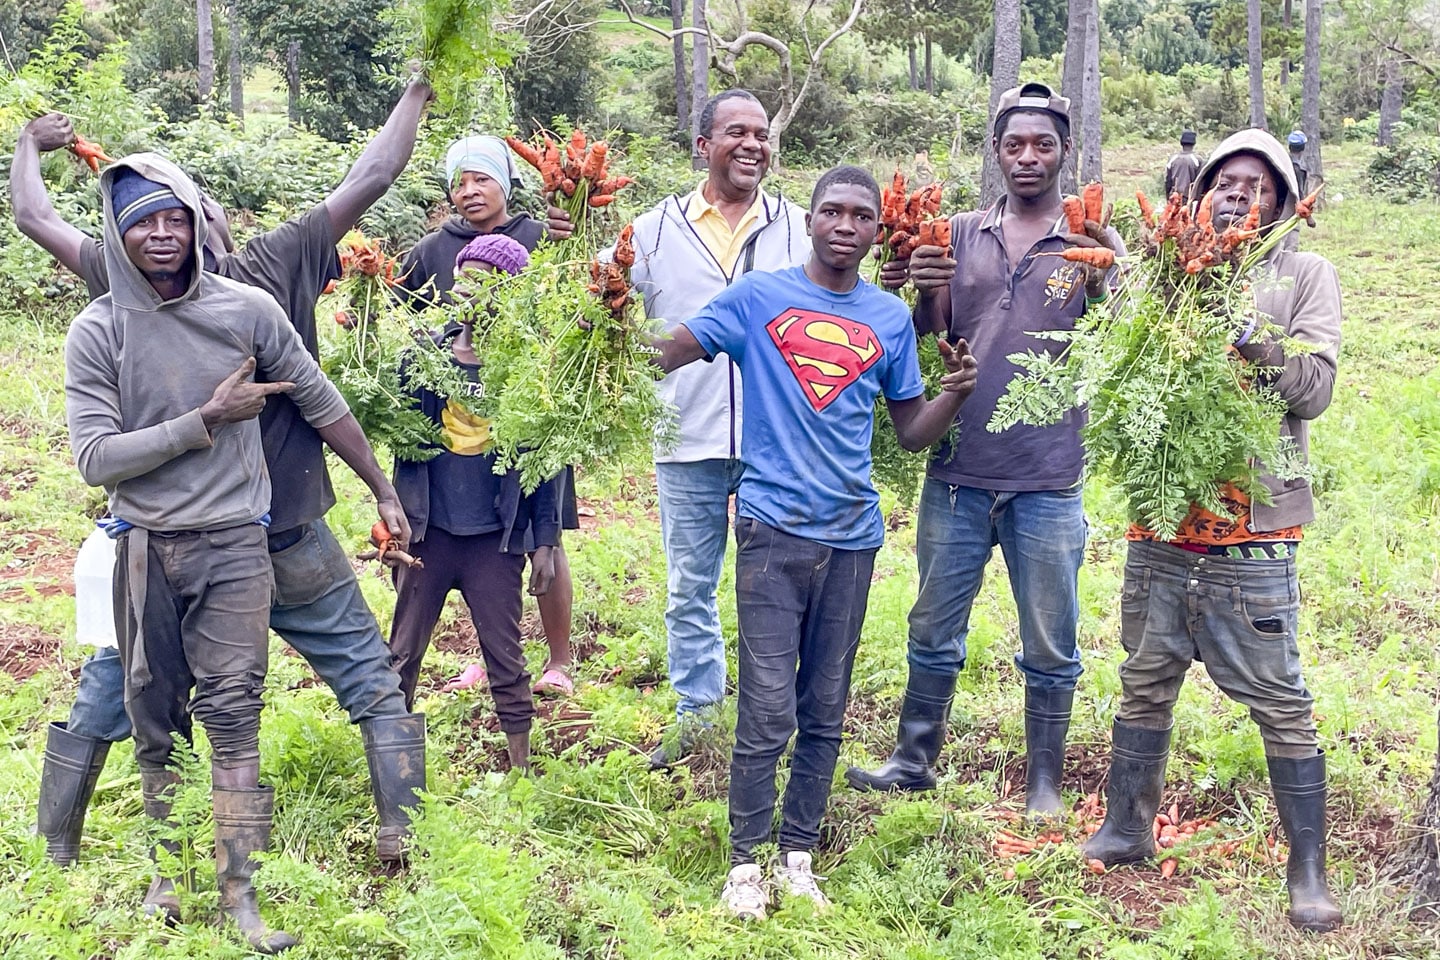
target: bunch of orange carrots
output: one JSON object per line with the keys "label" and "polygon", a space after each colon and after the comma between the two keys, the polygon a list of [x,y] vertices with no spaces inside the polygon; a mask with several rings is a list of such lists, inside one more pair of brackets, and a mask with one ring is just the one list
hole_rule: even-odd
{"label": "bunch of orange carrots", "polygon": [[339,250],[342,272],[345,278],[360,276],[377,278],[387,286],[394,286],[400,278],[397,274],[398,260],[384,253],[379,240],[367,238],[353,231],[340,241]]}
{"label": "bunch of orange carrots", "polygon": [[590,267],[592,281],[588,286],[590,292],[599,296],[614,315],[619,317],[633,301],[633,289],[629,282],[629,270],[636,260],[633,245],[633,224],[628,224],[621,232],[617,240],[613,257],[609,262],[592,261]]}
{"label": "bunch of orange carrots", "polygon": [[516,137],[507,137],[506,141],[513,150],[541,174],[544,192],[567,211],[575,228],[575,238],[585,235],[593,212],[613,203],[618,191],[632,184],[634,180],[625,176],[612,176],[609,167],[609,146],[606,141],[589,139],[583,129],[576,127],[562,146],[547,134],[541,133],[532,145]]}
{"label": "bunch of orange carrots", "polygon": [[944,243],[936,239],[933,225],[927,226],[938,217],[941,205],[944,187],[942,182],[936,182],[907,193],[907,178],[897,168],[891,184],[882,190],[880,228],[875,241],[881,246],[880,257],[882,265],[890,260],[907,260],[917,247],[930,244],[949,246],[949,220],[944,218]]}
{"label": "bunch of orange carrots", "polygon": [[[1069,195],[1063,198],[1062,202],[1067,228],[1070,234],[1082,237],[1089,236],[1087,222],[1102,229],[1108,226],[1113,210],[1113,204],[1106,203],[1104,185],[1097,181],[1086,185],[1079,196]],[[1107,247],[1072,246],[1062,251],[1048,255],[1057,255],[1068,261],[1107,270],[1115,265],[1115,252]]]}

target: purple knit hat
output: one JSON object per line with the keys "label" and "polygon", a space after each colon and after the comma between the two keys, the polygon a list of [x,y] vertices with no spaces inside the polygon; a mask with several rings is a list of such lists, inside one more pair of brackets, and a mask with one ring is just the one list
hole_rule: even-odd
{"label": "purple knit hat", "polygon": [[491,233],[478,236],[469,241],[456,256],[456,270],[460,269],[468,262],[476,262],[488,264],[509,275],[515,275],[529,263],[529,255],[524,246],[512,238],[504,235]]}

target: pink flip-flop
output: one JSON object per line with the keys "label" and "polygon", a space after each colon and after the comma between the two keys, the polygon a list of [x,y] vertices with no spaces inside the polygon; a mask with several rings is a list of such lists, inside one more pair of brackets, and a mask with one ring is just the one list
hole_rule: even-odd
{"label": "pink flip-flop", "polygon": [[470,665],[458,676],[447,682],[441,689],[442,694],[475,688],[483,688],[488,685],[488,676],[484,666],[478,663]]}
{"label": "pink flip-flop", "polygon": [[561,669],[552,667],[544,671],[542,676],[532,689],[535,694],[544,694],[567,697],[574,694],[574,685],[572,679]]}

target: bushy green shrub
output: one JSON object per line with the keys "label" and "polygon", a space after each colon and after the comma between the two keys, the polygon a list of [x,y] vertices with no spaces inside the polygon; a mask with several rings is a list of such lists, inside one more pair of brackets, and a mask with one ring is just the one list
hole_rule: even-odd
{"label": "bushy green shrub", "polygon": [[1420,136],[1412,134],[1397,137],[1393,146],[1379,149],[1368,166],[1369,191],[1394,201],[1431,199],[1440,195],[1440,138],[1433,136]]}

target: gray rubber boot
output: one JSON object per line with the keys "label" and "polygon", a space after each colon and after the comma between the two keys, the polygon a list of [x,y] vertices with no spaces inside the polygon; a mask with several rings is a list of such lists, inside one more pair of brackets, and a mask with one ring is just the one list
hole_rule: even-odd
{"label": "gray rubber boot", "polygon": [[1108,803],[1103,827],[1082,846],[1084,858],[1101,860],[1107,867],[1149,859],[1155,855],[1154,820],[1160,804],[1172,730],[1153,730],[1127,725],[1117,720],[1112,727],[1112,760],[1106,794]]}
{"label": "gray rubber boot", "polygon": [[65,723],[50,723],[42,769],[37,816],[38,832],[46,838],[48,856],[60,866],[69,866],[77,862],[85,815],[97,781],[108,756],[110,742],[70,734]]}
{"label": "gray rubber boot", "polygon": [[424,714],[416,713],[363,721],[359,724],[370,776],[371,786],[380,824],[377,839],[377,855],[383,867],[391,869],[402,867],[407,861],[410,820],[408,810],[419,803],[415,792],[426,788],[426,768],[425,761],[426,727]]}
{"label": "gray rubber boot", "polygon": [[1039,690],[1027,686],[1025,710],[1026,756],[1026,814],[1049,817],[1065,814],[1066,810],[1060,791],[1067,733],[1070,724],[1074,690]]}
{"label": "gray rubber boot", "polygon": [[1326,789],[1325,757],[1323,752],[1312,758],[1295,759],[1266,756],[1276,805],[1290,848],[1286,866],[1290,922],[1299,929],[1321,933],[1333,931],[1343,923],[1342,913],[1329,891],[1325,873]]}
{"label": "gray rubber boot", "polygon": [[[143,901],[142,910],[148,916],[162,916],[168,924],[178,923],[181,918],[181,909],[177,888],[177,879],[160,873],[158,867],[158,852],[163,849],[172,855],[179,855],[179,843],[172,840],[157,840],[152,849],[151,856],[157,863],[157,870]],[[170,826],[169,819],[171,813],[174,789],[179,783],[179,775],[170,769],[141,769],[143,803],[146,815],[160,827]]]}
{"label": "gray rubber boot", "polygon": [[251,855],[268,847],[273,812],[274,794],[270,786],[252,789],[213,788],[212,793],[214,809],[216,870],[222,918],[230,917],[255,951],[264,954],[275,954],[296,945],[298,941],[286,932],[269,930],[259,915],[257,897],[251,878],[258,866]]}
{"label": "gray rubber boot", "polygon": [[911,667],[899,719],[896,745],[889,760],[871,772],[853,766],[846,769],[845,778],[852,788],[863,791],[897,791],[916,792],[932,790],[936,784],[935,766],[943,743],[956,682],[956,676],[925,673]]}

